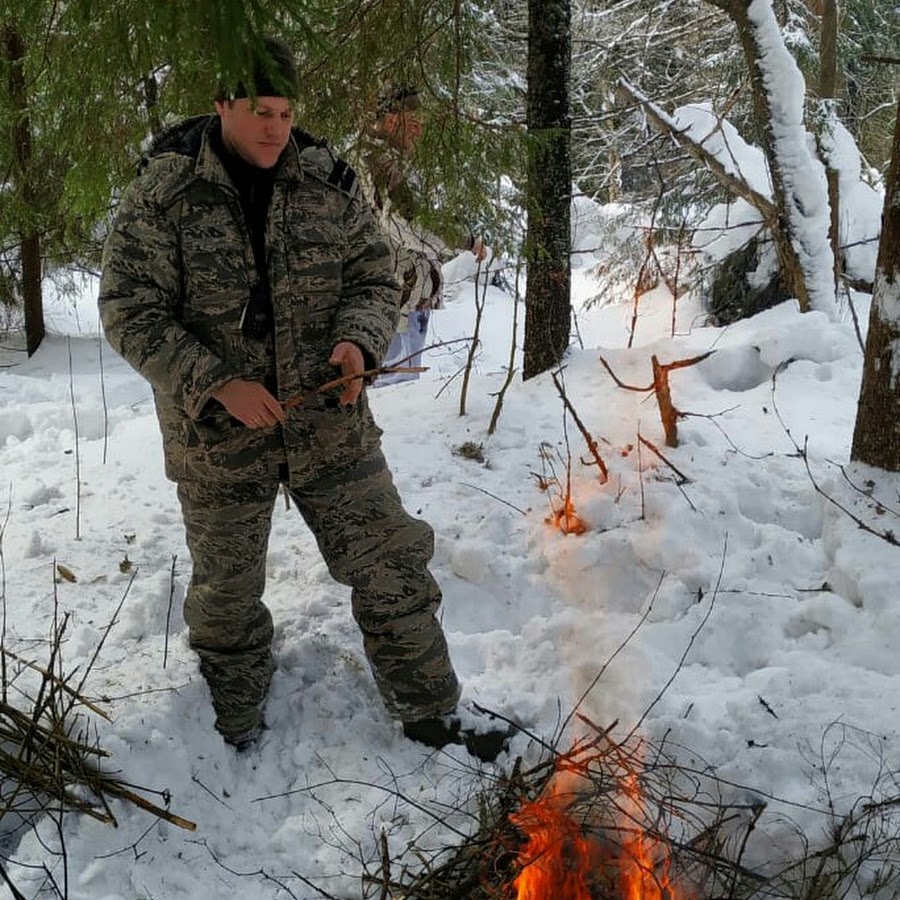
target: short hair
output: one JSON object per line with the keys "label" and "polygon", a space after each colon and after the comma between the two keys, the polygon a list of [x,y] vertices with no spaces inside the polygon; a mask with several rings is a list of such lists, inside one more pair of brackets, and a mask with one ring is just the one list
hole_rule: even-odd
{"label": "short hair", "polygon": [[245,75],[232,86],[220,81],[218,86],[215,99],[219,101],[257,96],[285,97],[295,101],[299,96],[299,77],[294,54],[287,42],[276,36],[268,35],[263,37],[260,43],[251,45],[247,48],[249,64]]}
{"label": "short hair", "polygon": [[417,87],[411,84],[389,83],[383,89],[378,97],[377,114],[380,117],[386,114],[417,110],[420,106],[419,91]]}

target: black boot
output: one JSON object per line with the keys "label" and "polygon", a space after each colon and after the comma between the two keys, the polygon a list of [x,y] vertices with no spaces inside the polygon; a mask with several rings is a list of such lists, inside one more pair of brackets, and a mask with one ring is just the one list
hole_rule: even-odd
{"label": "black boot", "polygon": [[234,747],[237,753],[243,753],[248,751],[255,747],[265,727],[265,723],[261,722],[244,733],[236,734],[222,732],[223,740],[228,744]]}
{"label": "black boot", "polygon": [[515,727],[493,716],[468,707],[465,711],[467,723],[463,725],[459,710],[444,716],[402,723],[404,734],[413,740],[436,749],[441,749],[449,744],[463,745],[470,754],[487,763],[494,762],[500,753],[509,749],[509,739],[516,731]]}

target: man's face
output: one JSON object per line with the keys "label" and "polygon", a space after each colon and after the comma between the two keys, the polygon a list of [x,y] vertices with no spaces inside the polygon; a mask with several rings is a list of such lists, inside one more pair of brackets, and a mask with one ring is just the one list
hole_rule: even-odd
{"label": "man's face", "polygon": [[418,112],[414,110],[403,110],[396,112],[389,112],[384,115],[383,124],[384,131],[390,143],[401,152],[407,154],[411,152],[422,135],[422,123]]}
{"label": "man's face", "polygon": [[286,98],[261,96],[252,101],[248,98],[222,101],[216,101],[216,108],[221,120],[222,136],[226,147],[249,163],[263,169],[270,168],[276,164],[290,137],[293,115],[290,101]]}

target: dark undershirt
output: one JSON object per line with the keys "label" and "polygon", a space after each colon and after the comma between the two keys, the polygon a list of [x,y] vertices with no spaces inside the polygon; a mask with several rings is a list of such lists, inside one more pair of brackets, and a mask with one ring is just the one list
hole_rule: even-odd
{"label": "dark undershirt", "polygon": [[242,330],[245,335],[257,339],[265,339],[271,335],[274,321],[268,277],[266,250],[266,224],[279,164],[267,169],[252,165],[226,148],[222,139],[221,131],[216,129],[211,136],[212,147],[221,160],[231,181],[238,193],[254,256],[258,279],[257,284],[252,288],[242,320]]}

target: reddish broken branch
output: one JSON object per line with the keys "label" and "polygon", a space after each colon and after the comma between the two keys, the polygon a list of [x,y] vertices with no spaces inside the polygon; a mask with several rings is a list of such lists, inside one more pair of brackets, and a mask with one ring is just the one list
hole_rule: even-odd
{"label": "reddish broken branch", "polygon": [[666,364],[660,364],[655,354],[651,358],[653,373],[653,383],[647,387],[639,387],[623,383],[615,374],[607,362],[601,356],[600,361],[617,385],[623,389],[646,393],[652,391],[656,394],[665,435],[666,446],[674,447],[678,445],[676,422],[683,414],[672,402],[668,378],[670,370],[692,366],[704,360],[716,351],[711,351],[692,358],[679,360]]}
{"label": "reddish broken branch", "polygon": [[645,438],[639,432],[638,440],[652,452],[675,473],[679,480],[680,484],[690,483],[691,479],[682,472],[650,441]]}
{"label": "reddish broken branch", "polygon": [[577,413],[569,400],[564,388],[558,378],[556,373],[552,374],[553,381],[564,404],[583,436],[599,470],[601,483],[606,483],[608,479],[608,469],[600,455],[597,443],[580,419]]}

